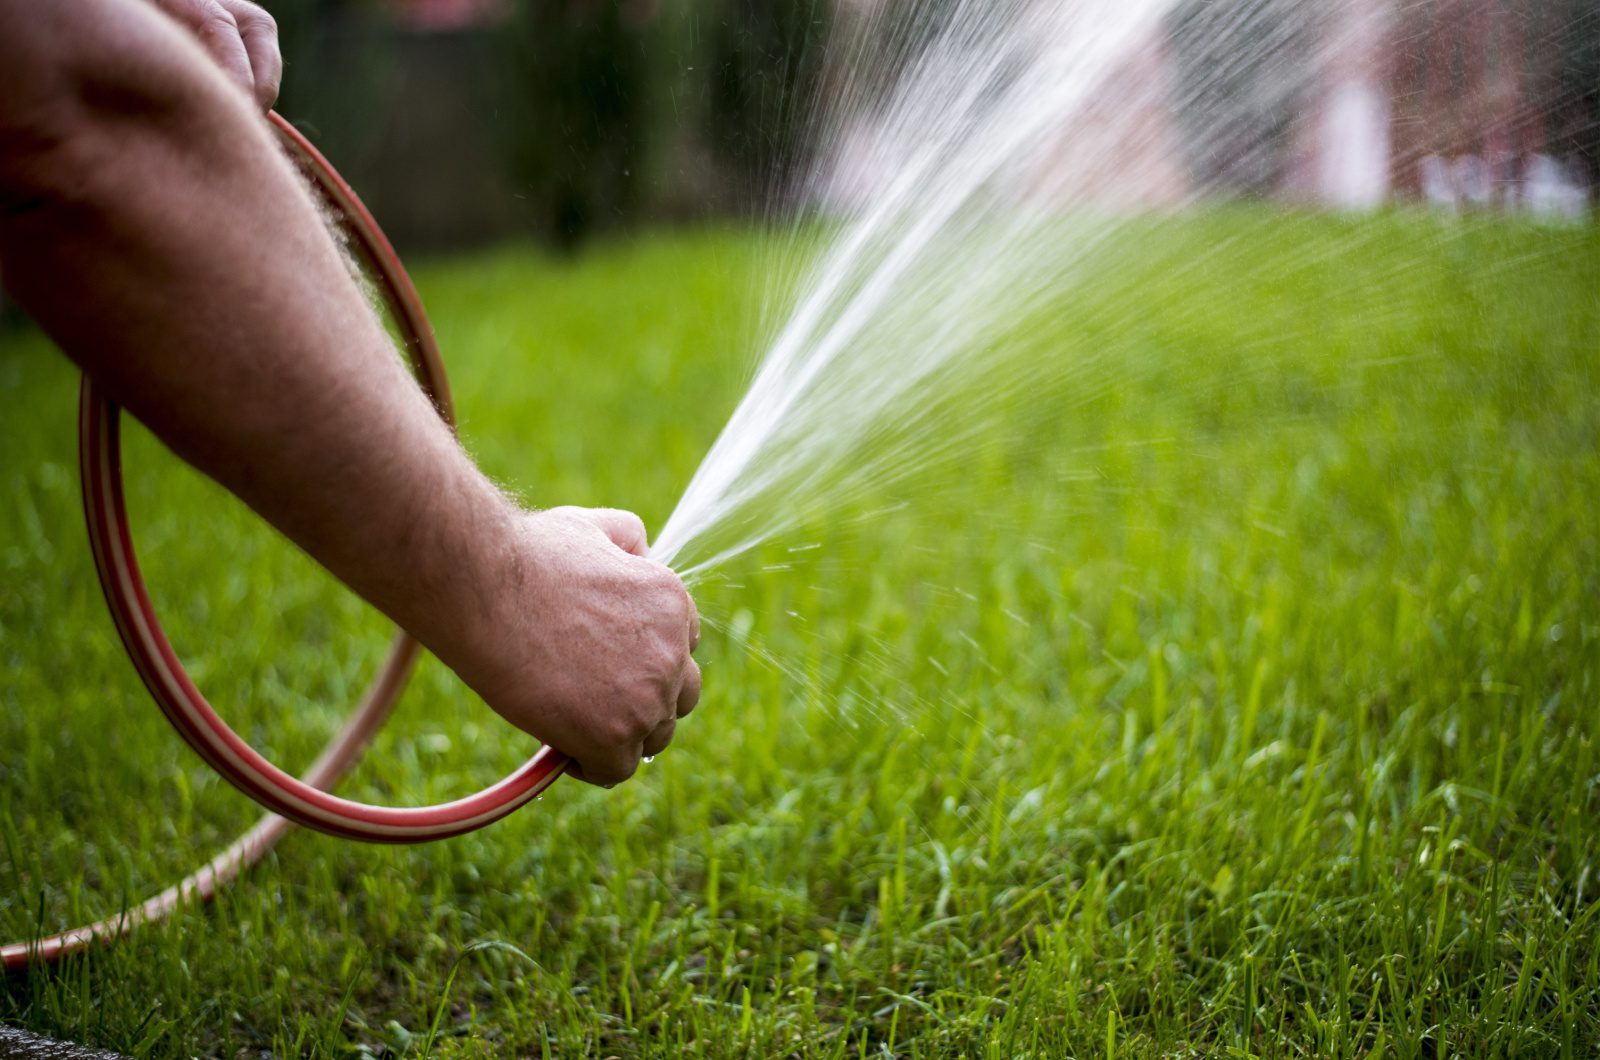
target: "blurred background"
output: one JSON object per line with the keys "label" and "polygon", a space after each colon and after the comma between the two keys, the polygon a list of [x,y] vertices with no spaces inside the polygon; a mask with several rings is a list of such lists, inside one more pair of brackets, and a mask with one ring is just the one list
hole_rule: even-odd
{"label": "blurred background", "polygon": [[402,248],[456,248],[510,236],[532,236],[562,249],[639,222],[746,213],[764,199],[772,161],[794,152],[805,113],[795,102],[814,98],[831,10],[822,0],[564,0],[274,0],[266,5],[279,20],[289,66],[279,110],[302,126],[343,170]]}
{"label": "blurred background", "polygon": [[[527,237],[564,250],[639,224],[782,214],[796,173],[824,162],[841,201],[870,198],[876,177],[864,163],[869,126],[811,135],[812,119],[832,89],[827,47],[856,21],[916,25],[950,0],[266,0],[279,23],[288,64],[280,110],[300,125],[348,177],[404,252],[456,249]],[[1397,201],[1452,211],[1494,209],[1568,222],[1588,217],[1600,177],[1600,8],[1591,0],[1186,0],[1103,88],[1104,103],[1061,133],[1062,183],[1038,173],[1037,185],[1061,195],[1158,210],[1208,197],[1253,196],[1366,211]],[[1246,18],[1279,46],[1241,48],[1224,32],[1197,30]],[[1090,169],[1066,161],[1074,152],[1102,159]],[[1284,77],[1289,69],[1314,69],[1313,77]]]}
{"label": "blurred background", "polygon": [[[281,110],[304,127],[354,182],[403,249],[451,248],[530,234],[562,249],[641,222],[771,213],[818,148],[808,129],[816,102],[828,93],[827,43],[842,21],[880,17],[888,7],[937,8],[942,0],[271,0],[289,61]],[[1210,194],[1267,196],[1361,210],[1400,200],[1451,210],[1493,208],[1567,219],[1586,214],[1600,176],[1600,9],[1590,0],[1340,0],[1314,5],[1260,0],[1189,0],[1105,88],[1107,119],[1099,133],[1125,141],[1091,193],[1153,207],[1185,201],[1202,186]],[[1261,89],[1284,80],[1267,61],[1230,65],[1228,78],[1213,78],[1227,34],[1186,32],[1196,20],[1238,17],[1251,7],[1282,38],[1281,63],[1319,71],[1289,93]],[[871,130],[831,130],[825,145],[833,171],[854,175],[840,195],[870,195],[872,176],[850,168],[851,143]],[[1221,110],[1236,128],[1189,138],[1185,121]],[[1095,129],[1063,130],[1063,153]]]}

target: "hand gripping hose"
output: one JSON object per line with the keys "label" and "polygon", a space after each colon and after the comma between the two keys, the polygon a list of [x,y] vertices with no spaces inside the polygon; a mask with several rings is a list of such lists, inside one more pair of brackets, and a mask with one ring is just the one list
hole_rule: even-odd
{"label": "hand gripping hose", "polygon": [[[547,746],[505,779],[478,793],[447,804],[413,808],[378,807],[339,798],[327,792],[349,771],[399,696],[421,649],[406,633],[398,634],[378,675],[348,720],[303,777],[297,780],[261,756],[226,725],[189,678],[160,625],[142,581],[130,533],[122,490],[119,409],[85,376],[80,395],[80,468],[89,539],[103,589],[122,641],[151,695],[184,739],[228,781],[272,812],[198,871],[140,905],[108,919],[47,938],[0,947],[0,966],[11,972],[35,962],[52,962],[167,916],[188,899],[206,900],[266,854],[293,823],[347,838],[387,844],[445,839],[484,827],[530,802],[563,773],[568,760]],[[397,325],[418,379],[443,418],[453,424],[453,409],[440,353],[421,301],[391,245],[356,195],[326,160],[289,122],[274,113],[267,115],[282,142],[345,229],[353,253],[370,272]]]}

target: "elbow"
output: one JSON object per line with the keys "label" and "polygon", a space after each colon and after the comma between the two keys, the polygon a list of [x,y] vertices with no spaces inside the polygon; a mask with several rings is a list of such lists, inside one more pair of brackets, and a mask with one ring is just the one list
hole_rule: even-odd
{"label": "elbow", "polygon": [[39,25],[0,48],[0,63],[13,69],[0,86],[0,225],[52,206],[87,202],[122,191],[121,183],[138,178],[139,160],[149,147],[194,148],[215,134],[219,118],[246,107],[207,64],[200,50],[160,16],[140,5],[116,5],[115,25],[104,23],[107,5],[66,1]]}

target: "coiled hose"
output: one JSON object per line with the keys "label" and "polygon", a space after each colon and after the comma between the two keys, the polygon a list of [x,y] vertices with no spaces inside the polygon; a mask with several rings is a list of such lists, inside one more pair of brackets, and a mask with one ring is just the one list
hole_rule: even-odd
{"label": "coiled hose", "polygon": [[[93,945],[119,939],[139,926],[164,919],[186,901],[206,901],[263,857],[294,823],[350,839],[384,843],[411,843],[447,838],[484,827],[531,801],[562,774],[568,761],[548,746],[499,783],[464,799],[429,807],[393,808],[357,803],[327,793],[351,768],[388,715],[409,677],[421,647],[405,633],[398,634],[378,675],[355,710],[303,777],[296,779],[261,756],[226,725],[190,679],[161,628],[140,575],[123,498],[118,408],[85,376],[80,393],[80,470],[88,534],[100,580],[121,639],[149,692],[180,734],[224,778],[271,812],[200,869],[145,902],[114,917],[44,938],[0,946],[0,965],[9,973],[37,963],[52,963]],[[387,238],[351,188],[316,149],[285,120],[273,112],[267,116],[283,145],[312,183],[348,236],[350,249],[372,277],[398,328],[416,375],[442,417],[453,425],[453,409],[440,352],[419,296]]]}

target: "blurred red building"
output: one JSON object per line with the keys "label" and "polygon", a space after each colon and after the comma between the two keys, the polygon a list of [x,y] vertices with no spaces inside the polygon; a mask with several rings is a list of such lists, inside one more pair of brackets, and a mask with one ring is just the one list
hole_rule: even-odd
{"label": "blurred red building", "polygon": [[1550,134],[1547,117],[1559,103],[1560,53],[1547,42],[1583,28],[1550,24],[1552,7],[1543,0],[1335,0],[1322,5],[1317,44],[1308,59],[1312,74],[1300,97],[1282,192],[1288,196],[1349,208],[1367,208],[1395,198],[1421,201],[1452,209],[1497,207],[1566,214],[1582,213],[1590,201],[1584,170]]}
{"label": "blurred red building", "polygon": [[[1559,107],[1572,50],[1550,46],[1583,33],[1600,33],[1600,9],[1583,16],[1583,0],[1273,0],[1247,5],[1214,0],[1179,0],[1148,38],[1117,64],[1089,103],[1064,119],[1043,170],[1029,186],[1054,196],[1131,207],[1171,207],[1205,197],[1264,194],[1341,209],[1366,210],[1400,199],[1452,209],[1501,208],[1576,216],[1589,208],[1589,161],[1550,128],[1549,116]],[[882,7],[885,0],[838,0],[868,10]]]}
{"label": "blurred red building", "polygon": [[[1548,189],[1529,186],[1549,182],[1539,171],[1562,166],[1547,134],[1545,115],[1550,99],[1538,90],[1553,80],[1551,49],[1529,47],[1530,5],[1502,0],[1435,0],[1392,16],[1391,44],[1385,57],[1396,107],[1392,129],[1395,148],[1394,178],[1397,191],[1411,197],[1476,205],[1535,205],[1528,196],[1546,194]],[[1569,172],[1568,183],[1576,190],[1580,177]]]}

